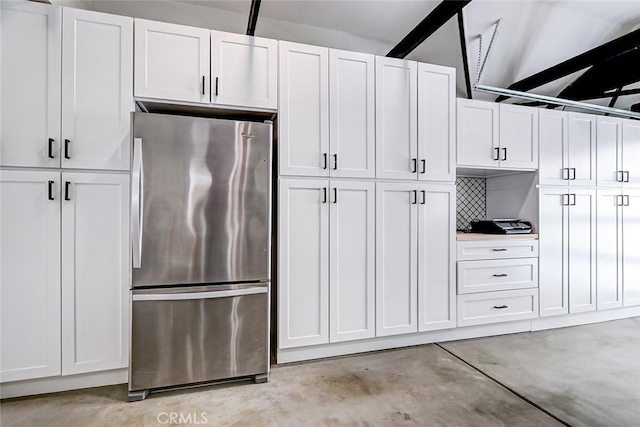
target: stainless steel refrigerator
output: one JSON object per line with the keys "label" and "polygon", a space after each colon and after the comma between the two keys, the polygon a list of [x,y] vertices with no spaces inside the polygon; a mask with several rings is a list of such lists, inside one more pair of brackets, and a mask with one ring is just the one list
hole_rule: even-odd
{"label": "stainless steel refrigerator", "polygon": [[251,375],[256,382],[268,381],[269,367],[269,311],[271,232],[271,174],[272,128],[271,123],[247,122],[145,113],[133,113],[132,218],[132,300],[131,349],[129,375],[129,400],[143,400],[150,390]]}

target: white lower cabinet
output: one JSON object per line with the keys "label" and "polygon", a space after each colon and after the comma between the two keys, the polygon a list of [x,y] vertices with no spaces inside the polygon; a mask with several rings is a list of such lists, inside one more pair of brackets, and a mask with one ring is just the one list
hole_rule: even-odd
{"label": "white lower cabinet", "polygon": [[623,306],[635,306],[640,305],[640,197],[640,190],[625,190],[623,194],[623,212],[622,216],[623,226],[623,241],[622,256],[623,278]]}
{"label": "white lower cabinet", "polygon": [[538,316],[538,289],[522,289],[505,291],[468,294],[458,296],[458,326],[469,326],[509,321],[533,319]]}
{"label": "white lower cabinet", "polygon": [[1,311],[1,381],[5,382],[122,368],[128,365],[129,224],[129,183],[127,174],[85,173],[66,173],[43,171],[0,171],[2,216],[2,237],[0,297]]}

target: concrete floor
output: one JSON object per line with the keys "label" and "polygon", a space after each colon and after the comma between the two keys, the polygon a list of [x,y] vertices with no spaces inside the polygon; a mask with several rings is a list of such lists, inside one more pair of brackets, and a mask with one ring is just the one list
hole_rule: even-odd
{"label": "concrete floor", "polygon": [[[640,318],[550,331],[471,340],[442,344],[445,349],[432,345],[277,367],[272,370],[271,381],[266,384],[237,383],[152,395],[143,402],[127,403],[126,385],[97,388],[3,401],[0,406],[0,423],[3,427],[22,426],[146,426],[169,425],[169,412],[182,413],[183,417],[191,417],[192,425],[275,425],[279,426],[318,425],[539,426],[562,425],[535,404],[571,425],[640,425]],[[511,388],[512,392],[498,384],[490,376]]]}

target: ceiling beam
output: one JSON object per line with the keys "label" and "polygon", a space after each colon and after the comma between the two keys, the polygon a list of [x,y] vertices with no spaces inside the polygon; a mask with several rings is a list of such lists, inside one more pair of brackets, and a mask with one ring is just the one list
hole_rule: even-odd
{"label": "ceiling beam", "polygon": [[249,18],[247,30],[246,34],[250,36],[254,36],[259,13],[260,6],[261,4],[261,0],[252,0],[249,14]]}
{"label": "ceiling beam", "polygon": [[462,10],[457,13],[458,21],[459,33],[463,66],[465,77],[467,96],[468,99],[473,99],[469,68],[467,50],[465,29],[464,26],[464,20]]}
{"label": "ceiling beam", "polygon": [[404,58],[432,34],[448,21],[452,17],[464,8],[472,0],[444,0],[428,15],[386,55],[387,57],[400,58]]}
{"label": "ceiling beam", "polygon": [[[520,91],[527,91],[563,77],[598,63],[628,52],[640,46],[640,28],[623,36],[606,43],[542,71],[510,85],[508,89]],[[495,102],[500,102],[509,98],[508,96],[499,96]]]}

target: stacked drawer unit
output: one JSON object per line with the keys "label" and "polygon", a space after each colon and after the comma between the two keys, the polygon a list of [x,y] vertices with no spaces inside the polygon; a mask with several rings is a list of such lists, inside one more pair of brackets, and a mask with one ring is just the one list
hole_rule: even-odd
{"label": "stacked drawer unit", "polygon": [[493,240],[457,241],[457,301],[458,327],[528,319],[538,317],[538,241],[534,239],[517,239],[501,240],[497,238]]}

